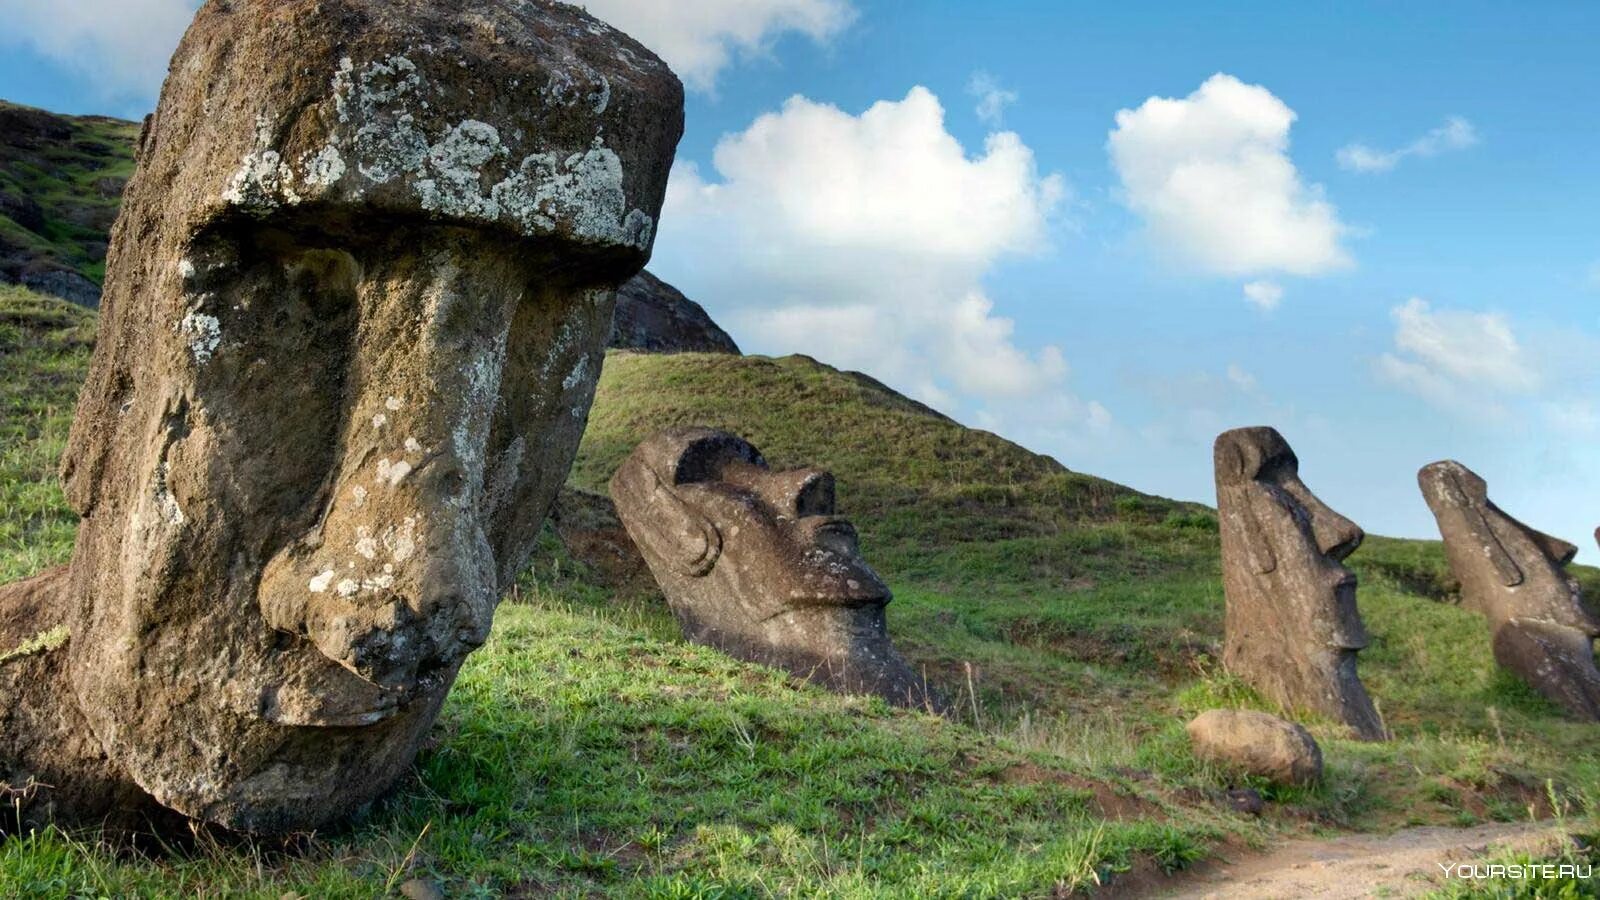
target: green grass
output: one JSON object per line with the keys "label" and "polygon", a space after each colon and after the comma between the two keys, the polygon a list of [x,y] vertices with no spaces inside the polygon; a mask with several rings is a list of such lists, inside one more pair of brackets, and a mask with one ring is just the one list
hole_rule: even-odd
{"label": "green grass", "polygon": [[[436,879],[454,896],[1049,896],[1091,886],[1125,872],[1182,869],[1224,841],[1247,844],[1306,830],[1512,820],[1554,812],[1582,818],[1600,797],[1594,727],[1565,722],[1540,699],[1495,673],[1481,622],[1449,603],[1452,590],[1437,544],[1375,539],[1357,555],[1363,613],[1375,638],[1361,671],[1398,738],[1381,746],[1344,740],[1329,723],[1301,716],[1323,744],[1329,776],[1315,789],[1260,788],[1272,804],[1265,819],[1241,819],[1216,801],[1237,780],[1193,758],[1182,725],[1210,706],[1262,706],[1260,699],[1217,667],[1222,607],[1214,514],[1069,471],[994,436],[964,429],[874,384],[807,360],[611,354],[572,481],[597,491],[643,436],[673,423],[726,426],[753,440],[776,466],[820,464],[838,476],[841,508],[861,529],[866,553],[897,591],[889,621],[897,642],[957,703],[956,723],[825,693],[681,641],[658,596],[608,590],[546,530],[536,559],[498,615],[492,642],[470,659],[412,779],[347,829],[283,844],[203,844],[147,858],[112,851],[91,836],[49,832],[0,844],[0,882],[27,896],[374,896],[413,876]],[[73,526],[53,479],[93,320],[65,305],[14,291],[0,294],[5,453],[0,458],[0,578],[20,577],[67,558]]]}
{"label": "green grass", "polygon": [[[52,120],[68,130],[68,139],[42,142],[40,146],[25,146],[8,135],[0,135],[0,194],[30,198],[42,208],[43,224],[31,230],[0,214],[0,244],[9,243],[22,249],[30,257],[51,259],[99,284],[104,278],[104,252],[109,226],[120,204],[120,188],[133,171],[133,147],[141,128],[138,123],[100,117],[51,116]],[[0,107],[17,108],[0,100]]]}

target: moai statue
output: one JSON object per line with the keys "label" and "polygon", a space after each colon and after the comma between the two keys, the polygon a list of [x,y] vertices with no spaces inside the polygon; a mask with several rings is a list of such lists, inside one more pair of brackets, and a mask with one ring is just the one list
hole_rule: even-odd
{"label": "moai statue", "polygon": [[1365,536],[1360,528],[1325,505],[1300,480],[1296,455],[1275,428],[1258,427],[1227,431],[1218,437],[1214,450],[1226,609],[1224,667],[1280,706],[1310,710],[1346,724],[1362,740],[1384,740],[1385,728],[1357,673],[1357,653],[1369,643],[1356,603],[1357,579],[1341,562],[1358,547]]}
{"label": "moai statue", "polygon": [[1486,481],[1456,461],[1441,461],[1422,468],[1418,477],[1422,493],[1438,524],[1452,572],[1460,584],[1462,605],[1483,615],[1488,623],[1496,662],[1578,719],[1600,722],[1600,671],[1596,667],[1593,642],[1600,633],[1600,620],[1583,602],[1578,584],[1564,569],[1578,551],[1573,545],[1537,531],[1502,511],[1488,499]]}
{"label": "moai statue", "polygon": [[666,431],[640,444],[613,477],[609,486],[619,517],[660,585],[687,639],[753,662],[775,666],[841,693],[872,693],[900,706],[937,709],[944,707],[895,650],[886,631],[885,612],[891,592],[861,557],[854,527],[835,514],[835,484],[831,474],[814,469],[772,472],[754,446],[730,433],[701,428],[680,428]]}
{"label": "moai statue", "polygon": [[73,722],[66,753],[54,726],[0,732],[0,780],[30,788],[38,816],[83,820],[118,814],[140,795],[158,808],[239,831],[270,833],[314,828],[352,813],[385,791],[410,765],[466,655],[487,638],[496,604],[524,563],[577,450],[610,331],[615,288],[647,262],[683,117],[681,84],[647,49],[572,6],[540,0],[210,0],[179,47],[157,111],[146,127],[112,245],[100,338],[64,460],[64,487],[82,522],[69,572],[0,595],[0,659],[49,629],[65,629],[65,645],[0,663],[0,706],[42,710],[28,721]]}

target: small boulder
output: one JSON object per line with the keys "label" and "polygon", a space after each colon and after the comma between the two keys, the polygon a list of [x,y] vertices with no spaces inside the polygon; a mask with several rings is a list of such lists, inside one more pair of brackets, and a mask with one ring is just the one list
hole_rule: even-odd
{"label": "small boulder", "polygon": [[1302,726],[1262,712],[1243,710],[1209,710],[1188,723],[1187,730],[1198,757],[1280,784],[1310,785],[1320,779],[1323,767],[1321,751],[1314,739]]}

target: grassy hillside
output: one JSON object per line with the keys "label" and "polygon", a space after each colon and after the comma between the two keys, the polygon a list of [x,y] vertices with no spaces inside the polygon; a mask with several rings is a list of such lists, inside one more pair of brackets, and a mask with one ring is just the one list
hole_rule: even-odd
{"label": "grassy hillside", "polygon": [[75,272],[97,285],[103,281],[108,232],[118,210],[121,194],[133,167],[133,149],[140,127],[135,123],[101,117],[66,117],[0,101],[0,267],[11,280],[18,280],[24,270],[36,273],[53,269]]}
{"label": "grassy hillside", "polygon": [[[208,843],[149,858],[116,854],[83,835],[44,834],[0,844],[0,885],[27,885],[24,895],[374,896],[417,876],[439,881],[453,896],[1051,896],[1182,867],[1216,849],[1324,827],[1364,828],[1586,814],[1600,796],[1593,727],[1564,722],[1538,698],[1494,672],[1481,622],[1447,603],[1452,588],[1437,545],[1376,539],[1357,555],[1363,611],[1375,639],[1361,670],[1399,739],[1387,745],[1355,744],[1311,719],[1328,761],[1329,779],[1316,790],[1262,790],[1272,802],[1261,819],[1228,812],[1222,791],[1238,782],[1194,761],[1181,722],[1203,707],[1260,703],[1215,667],[1222,611],[1214,514],[1071,472],[993,436],[963,429],[870,381],[800,358],[610,355],[572,482],[596,491],[638,439],[661,427],[691,422],[731,428],[753,440],[775,466],[820,464],[839,476],[841,509],[861,527],[865,551],[896,589],[890,627],[907,654],[960,703],[959,723],[799,687],[776,674],[679,641],[661,602],[647,590],[611,591],[553,538],[498,616],[492,642],[470,660],[413,779],[348,830],[278,845]],[[72,527],[52,478],[93,320],[63,303],[0,290],[0,436],[0,578],[18,577],[67,557]]]}

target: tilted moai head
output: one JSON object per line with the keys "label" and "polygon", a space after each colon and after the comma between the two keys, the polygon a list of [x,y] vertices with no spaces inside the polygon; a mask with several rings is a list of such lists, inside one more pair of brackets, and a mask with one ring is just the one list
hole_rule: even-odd
{"label": "tilted moai head", "polygon": [[1356,603],[1357,577],[1341,562],[1360,545],[1364,535],[1360,528],[1322,503],[1299,478],[1297,456],[1275,429],[1260,427],[1227,431],[1216,439],[1214,454],[1226,603],[1224,667],[1284,707],[1309,709],[1347,724],[1361,739],[1383,739],[1383,725],[1357,673],[1357,653],[1369,643]]}
{"label": "tilted moai head", "polygon": [[1493,650],[1497,662],[1573,715],[1584,720],[1600,721],[1600,673],[1596,667],[1592,640],[1600,634],[1600,619],[1584,605],[1578,584],[1565,569],[1577,552],[1576,546],[1533,529],[1497,508],[1488,498],[1486,481],[1458,462],[1444,461],[1425,466],[1418,475],[1423,496],[1436,519],[1454,576],[1460,582],[1463,605],[1484,615],[1490,626]]}
{"label": "tilted moai head", "polygon": [[531,0],[455,4],[412,0],[210,0],[181,44],[155,116],[147,124],[111,251],[104,326],[65,460],[65,487],[83,522],[72,570],[71,678],[83,712],[114,762],[165,807],[232,828],[267,832],[310,827],[348,813],[381,792],[409,765],[465,655],[487,639],[496,602],[525,561],[582,434],[611,322],[614,288],[647,261],[682,120],[682,88],[669,70],[642,46],[569,5]]}
{"label": "tilted moai head", "polygon": [[894,703],[914,707],[941,706],[892,646],[886,631],[885,610],[890,590],[861,557],[855,528],[835,514],[835,485],[832,475],[815,469],[773,472],[753,445],[732,434],[700,427],[666,431],[640,444],[611,480],[610,491],[621,519],[661,587],[687,639],[751,661],[776,666],[840,692],[879,694]]}

